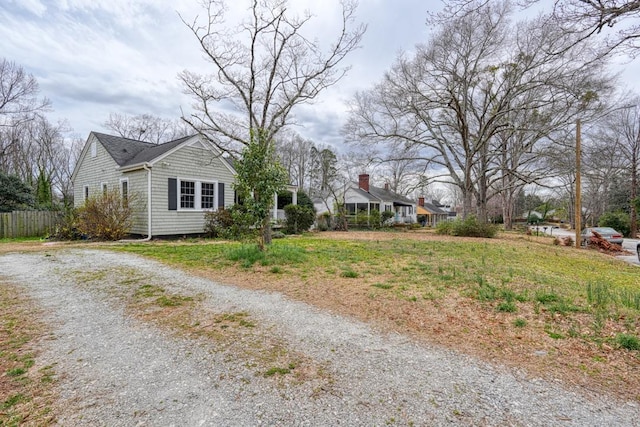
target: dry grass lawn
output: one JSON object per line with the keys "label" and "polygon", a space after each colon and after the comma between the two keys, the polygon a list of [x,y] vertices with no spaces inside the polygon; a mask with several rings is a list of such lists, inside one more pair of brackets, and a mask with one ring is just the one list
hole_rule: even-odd
{"label": "dry grass lawn", "polygon": [[[503,234],[497,239],[469,239],[440,236],[426,232],[389,233],[385,232],[334,232],[301,238],[306,262],[278,265],[254,263],[243,267],[240,261],[221,261],[219,248],[229,246],[225,242],[203,240],[157,242],[135,245],[79,245],[136,252],[188,270],[200,276],[245,288],[280,292],[293,299],[366,322],[383,331],[403,333],[427,345],[439,345],[469,354],[492,363],[514,368],[519,375],[542,378],[575,387],[585,394],[604,393],[624,399],[640,401],[640,351],[621,348],[612,339],[621,333],[639,336],[639,312],[620,310],[601,317],[585,309],[565,308],[558,309],[526,291],[539,281],[551,289],[563,289],[562,280],[574,279],[569,272],[592,259],[619,272],[616,278],[636,296],[640,295],[640,270],[630,268],[601,254],[554,246],[550,238]],[[482,254],[482,246],[492,250],[494,244],[505,261],[531,249],[549,256],[538,269],[518,271],[510,267],[493,278],[492,271],[500,269]],[[406,242],[415,242],[414,248],[427,243],[431,248],[468,242],[480,249],[464,262],[452,256],[428,263],[439,256],[431,250],[413,259]],[[361,256],[350,257],[349,250],[336,250],[332,265],[314,265],[313,251],[326,251],[325,242],[341,244],[356,251],[377,251],[387,247],[368,265]],[[516,311],[499,308],[503,298],[481,298],[482,289],[507,289],[515,290],[516,300],[508,299]],[[582,279],[575,278],[578,288],[568,287],[559,294],[582,307],[587,307]],[[52,250],[70,245],[44,245],[33,243],[0,244],[0,253],[15,250]],[[422,287],[415,285],[428,276],[438,276],[438,285]],[[474,279],[462,276],[466,270],[486,272]],[[599,281],[596,268],[591,274],[589,280]],[[190,253],[178,255],[186,246]],[[296,236],[283,241],[295,242]],[[469,259],[474,259],[477,265],[470,265]],[[517,295],[529,295],[521,300]]]}

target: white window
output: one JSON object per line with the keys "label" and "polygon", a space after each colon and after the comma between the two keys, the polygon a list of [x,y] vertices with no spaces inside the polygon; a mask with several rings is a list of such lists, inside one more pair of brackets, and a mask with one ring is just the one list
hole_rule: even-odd
{"label": "white window", "polygon": [[215,204],[216,184],[209,182],[201,182],[201,209],[215,209]]}
{"label": "white window", "polygon": [[91,157],[93,158],[97,156],[97,145],[96,141],[93,141],[91,144]]}
{"label": "white window", "polygon": [[103,183],[101,184],[103,195],[105,195],[106,196],[108,192],[108,187],[107,183]]}
{"label": "white window", "polygon": [[217,209],[217,183],[215,182],[200,181],[189,179],[178,179],[178,206],[180,210],[213,210]]}
{"label": "white window", "polygon": [[180,209],[195,209],[196,181],[184,181],[180,180],[180,191],[179,195],[180,197]]}
{"label": "white window", "polygon": [[120,180],[122,203],[123,207],[128,207],[128,195],[129,191],[128,184],[129,184],[128,179],[122,179]]}
{"label": "white window", "polygon": [[89,197],[89,187],[90,186],[86,185],[83,188],[83,192],[85,202]]}

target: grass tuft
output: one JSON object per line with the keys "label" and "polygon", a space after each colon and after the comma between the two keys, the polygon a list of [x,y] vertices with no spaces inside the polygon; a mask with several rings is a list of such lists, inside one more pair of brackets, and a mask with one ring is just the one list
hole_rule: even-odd
{"label": "grass tuft", "polygon": [[617,344],[622,348],[629,350],[640,350],[640,340],[635,336],[621,333],[617,335],[615,339]]}
{"label": "grass tuft", "polygon": [[285,375],[291,373],[292,369],[294,369],[293,365],[291,364],[287,368],[277,367],[273,367],[267,370],[264,374],[265,377],[270,377],[276,375],[276,374],[281,375]]}
{"label": "grass tuft", "polygon": [[521,318],[516,318],[513,323],[515,327],[521,328],[526,326],[527,325],[527,321],[525,319]]}
{"label": "grass tuft", "polygon": [[342,277],[349,278],[357,278],[359,277],[359,273],[353,270],[350,269],[343,271],[341,274]]}
{"label": "grass tuft", "polygon": [[497,307],[497,311],[501,312],[505,312],[512,313],[517,312],[517,307],[514,302],[505,301],[500,303]]}
{"label": "grass tuft", "polygon": [[20,393],[11,396],[6,399],[0,406],[1,409],[5,410],[10,408],[28,399],[22,394]]}

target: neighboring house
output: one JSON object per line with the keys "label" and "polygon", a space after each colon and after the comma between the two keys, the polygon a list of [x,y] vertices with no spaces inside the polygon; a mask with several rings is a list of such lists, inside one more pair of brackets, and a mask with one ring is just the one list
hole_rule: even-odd
{"label": "neighboring house", "polygon": [[233,184],[235,177],[234,169],[212,144],[199,135],[185,137],[158,145],[91,131],[72,175],[75,207],[81,206],[88,197],[115,188],[119,189],[124,198],[135,194],[136,205],[131,233],[148,236],[181,235],[200,233],[204,231],[204,213],[230,207],[234,204]]}
{"label": "neighboring house", "polygon": [[422,215],[424,217],[424,221],[423,226],[429,226],[434,227],[440,222],[447,221],[449,217],[449,212],[442,209],[438,203],[434,201],[431,203],[425,201],[424,197],[420,197],[418,200],[418,205],[416,209],[417,215],[419,219]]}
{"label": "neighboring house", "polygon": [[524,213],[523,212],[522,218],[526,220],[536,218],[539,220],[542,220],[543,218],[543,214],[537,211],[533,210],[532,210]]}
{"label": "neighboring house", "polygon": [[416,206],[414,202],[407,198],[390,190],[387,184],[384,189],[370,185],[368,174],[361,174],[357,185],[353,185],[348,188],[345,193],[345,205],[348,215],[356,215],[359,211],[369,215],[371,211],[378,210],[379,212],[390,211],[394,213],[394,221],[397,223],[415,223],[417,218],[416,215]]}

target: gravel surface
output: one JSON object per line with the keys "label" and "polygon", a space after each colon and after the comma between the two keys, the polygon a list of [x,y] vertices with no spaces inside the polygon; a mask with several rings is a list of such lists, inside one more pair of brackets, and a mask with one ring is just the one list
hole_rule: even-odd
{"label": "gravel surface", "polygon": [[[36,362],[41,366],[53,365],[59,378],[60,402],[57,418],[59,425],[164,426],[344,425],[349,426],[422,425],[609,426],[640,426],[640,405],[636,402],[621,402],[602,396],[586,396],[557,384],[536,379],[447,350],[416,344],[405,336],[382,334],[365,324],[320,310],[273,293],[249,291],[199,278],[134,255],[94,250],[59,250],[48,253],[0,255],[0,278],[22,286],[44,309],[54,337],[42,341],[43,351]],[[258,374],[248,361],[215,347],[217,343],[198,338],[181,337],[131,316],[106,290],[117,275],[106,276],[100,286],[86,285],[86,272],[117,269],[145,277],[145,283],[156,284],[191,295],[199,293],[205,296],[204,304],[220,312],[247,311],[261,332],[274,335],[327,371],[330,381],[284,382]]]}

